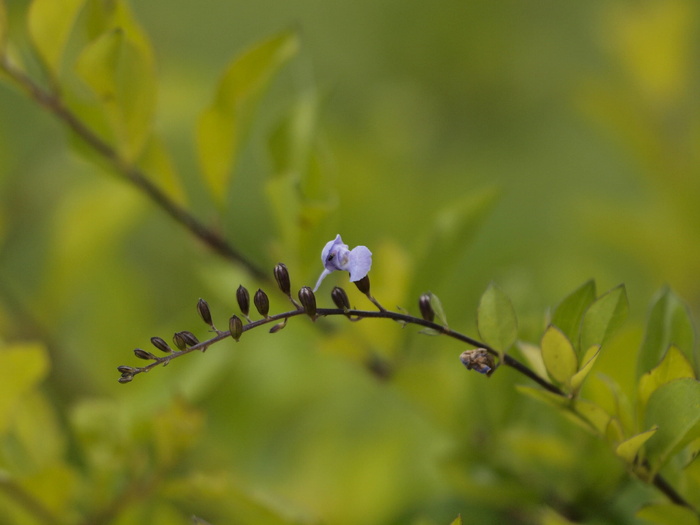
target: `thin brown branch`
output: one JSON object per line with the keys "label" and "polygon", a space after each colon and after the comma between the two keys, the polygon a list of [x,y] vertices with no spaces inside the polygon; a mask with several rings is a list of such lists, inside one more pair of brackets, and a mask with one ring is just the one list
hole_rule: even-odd
{"label": "thin brown branch", "polygon": [[0,55],[0,70],[4,71],[22,91],[62,122],[86,144],[108,162],[121,177],[132,184],[143,193],[170,217],[183,226],[192,234],[216,253],[225,259],[243,266],[258,280],[269,281],[269,275],[230,244],[217,232],[206,226],[188,211],[170,198],[156,185],[148,177],[139,167],[123,160],[115,149],[101,138],[64,104],[58,95],[46,90],[37,84],[26,74],[9,63],[6,57]]}

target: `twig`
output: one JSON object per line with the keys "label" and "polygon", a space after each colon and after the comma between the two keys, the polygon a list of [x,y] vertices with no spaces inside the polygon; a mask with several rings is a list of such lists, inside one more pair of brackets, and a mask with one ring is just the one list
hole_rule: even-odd
{"label": "twig", "polygon": [[255,278],[269,282],[269,276],[259,267],[231,245],[219,234],[205,225],[189,212],[171,199],[136,166],[123,160],[117,151],[94,132],[74,113],[64,105],[59,96],[42,88],[23,72],[12,65],[5,56],[0,56],[0,70],[4,71],[23,91],[62,122],[114,168],[117,173],[143,193],[169,216],[184,227],[223,258],[244,266]]}

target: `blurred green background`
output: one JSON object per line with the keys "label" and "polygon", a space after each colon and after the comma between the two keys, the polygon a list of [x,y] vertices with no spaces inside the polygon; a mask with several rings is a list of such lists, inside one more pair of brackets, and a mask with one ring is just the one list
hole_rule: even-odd
{"label": "blurred green background", "polygon": [[[656,290],[668,283],[700,314],[700,4],[693,0],[553,2],[420,1],[338,2],[261,0],[201,3],[173,0],[131,3],[154,48],[160,85],[155,126],[170,148],[195,214],[223,231],[233,244],[270,272],[278,260],[290,264],[293,286],[312,285],[320,272],[319,250],[338,232],[349,245],[364,244],[374,252],[373,291],[381,302],[415,311],[419,292],[439,294],[453,328],[475,335],[475,307],[488,282],[496,281],[514,301],[523,340],[539,338],[547,309],[589,278],[596,278],[600,292],[625,282],[632,316],[619,340],[639,344],[647,307]],[[44,459],[16,451],[31,442],[16,436],[3,441],[2,470],[22,473],[31,488],[56,483],[45,470],[60,465],[65,493],[44,502],[72,524],[117,500],[124,506],[101,523],[187,523],[193,513],[215,525],[230,523],[448,524],[461,512],[467,523],[545,523],[547,507],[573,519],[598,523],[633,523],[632,512],[647,496],[603,446],[512,390],[525,380],[506,369],[487,379],[465,371],[456,358],[464,348],[387,322],[295,321],[277,335],[252,330],[238,344],[226,342],[119,386],[115,366],[135,363],[130,350],[181,329],[206,334],[194,306],[204,296],[221,326],[234,311],[237,285],[267,288],[275,312],[287,307],[275,289],[216,257],[129,186],[77,155],[60,124],[8,84],[0,83],[0,332],[6,344],[32,340],[50,356],[35,420],[24,433],[56,442]],[[199,179],[193,127],[230,59],[255,42],[287,28],[300,34],[301,52],[272,80],[243,148],[224,209],[211,203]],[[298,107],[309,120],[308,147],[314,150],[324,216],[305,230],[300,253],[286,251],[285,216],[269,200],[276,175],[269,140],[280,121]],[[22,43],[27,2],[6,0],[14,39]],[[36,523],[3,492],[0,503],[20,523]],[[367,371],[373,358],[390,363],[392,374],[382,381]],[[458,232],[448,251],[432,251],[431,242],[445,231]],[[319,305],[331,305],[324,294],[347,277],[334,274],[319,292]]]}

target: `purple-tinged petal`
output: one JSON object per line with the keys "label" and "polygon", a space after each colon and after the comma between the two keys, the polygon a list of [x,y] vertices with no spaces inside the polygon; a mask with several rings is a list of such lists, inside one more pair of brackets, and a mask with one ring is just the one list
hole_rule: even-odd
{"label": "purple-tinged petal", "polygon": [[358,281],[365,277],[370,271],[372,263],[372,253],[366,246],[357,246],[350,251],[345,270],[349,271],[350,275],[350,281],[353,282]]}
{"label": "purple-tinged petal", "polygon": [[321,274],[312,292],[316,292],[321,284],[325,277],[331,273],[332,273],[332,271],[327,269],[324,269],[324,270]]}

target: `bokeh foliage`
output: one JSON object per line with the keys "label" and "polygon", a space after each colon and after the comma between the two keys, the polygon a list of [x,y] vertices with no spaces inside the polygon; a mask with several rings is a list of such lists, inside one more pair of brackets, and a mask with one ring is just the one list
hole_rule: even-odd
{"label": "bokeh foliage", "polygon": [[[192,514],[209,523],[451,523],[460,512],[465,523],[695,523],[697,519],[646,484],[658,470],[697,508],[700,480],[698,460],[698,345],[693,322],[700,312],[700,180],[698,88],[700,6],[692,0],[564,4],[504,2],[307,2],[126,2],[119,0],[0,0],[0,53],[48,91],[113,150],[111,158],[48,113],[4,72],[0,75],[0,513],[7,523],[192,523]],[[429,290],[439,295],[451,327],[481,337],[500,351],[512,351],[577,399],[570,404],[549,395],[506,367],[487,379],[464,370],[457,358],[463,346],[387,322],[296,319],[278,335],[255,331],[119,386],[114,368],[133,358],[128,350],[183,328],[205,334],[193,305],[206,296],[219,325],[233,312],[238,284],[269,289],[273,312],[287,308],[268,280],[218,256],[165,214],[123,173],[139,169],[170,198],[223,236],[268,276],[280,259],[290,267],[294,287],[316,282],[322,244],[339,232],[351,245],[364,244],[373,250],[372,292],[384,305],[416,311],[418,295]],[[586,419],[561,417],[573,408]],[[325,292],[345,277],[333,275]]]}

